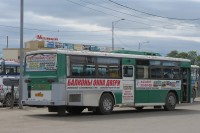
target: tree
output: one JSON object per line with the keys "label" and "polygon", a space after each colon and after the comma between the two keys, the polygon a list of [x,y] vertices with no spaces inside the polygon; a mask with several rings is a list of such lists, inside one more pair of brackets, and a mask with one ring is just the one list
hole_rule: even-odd
{"label": "tree", "polygon": [[177,57],[178,53],[178,51],[176,50],[175,50],[171,51],[171,52],[167,54],[167,57]]}
{"label": "tree", "polygon": [[191,64],[194,65],[200,65],[200,56],[199,54],[198,56],[196,51],[183,52],[179,52],[176,50],[172,50],[171,52],[167,54],[167,57],[170,57],[183,58],[191,60]]}
{"label": "tree", "polygon": [[188,53],[184,52],[181,52],[177,54],[177,58],[183,58],[188,59]]}
{"label": "tree", "polygon": [[200,66],[200,55],[198,55],[196,59],[196,65]]}
{"label": "tree", "polygon": [[189,58],[191,60],[191,64],[194,64],[192,65],[196,64],[197,54],[197,52],[195,51],[189,51],[188,54],[188,60]]}

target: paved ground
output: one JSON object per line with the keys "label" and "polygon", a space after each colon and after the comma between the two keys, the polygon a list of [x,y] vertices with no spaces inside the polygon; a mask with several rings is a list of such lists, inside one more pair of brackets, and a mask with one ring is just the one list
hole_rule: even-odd
{"label": "paved ground", "polygon": [[93,113],[85,111],[80,115],[71,115],[67,114],[66,116],[62,117],[57,116],[55,113],[49,113],[46,108],[35,108],[25,107],[21,110],[16,107],[13,110],[8,108],[0,108],[0,133],[160,133],[200,133],[200,98],[192,104],[185,104],[179,105],[175,111],[164,111],[161,109],[156,109],[148,108],[142,111],[137,111],[133,109],[127,108],[115,108],[114,114],[101,116],[102,115],[94,115]]}

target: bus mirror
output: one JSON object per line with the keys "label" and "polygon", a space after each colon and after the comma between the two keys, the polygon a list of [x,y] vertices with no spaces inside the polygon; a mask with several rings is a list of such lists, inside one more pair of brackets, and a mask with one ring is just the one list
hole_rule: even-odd
{"label": "bus mirror", "polygon": [[29,79],[25,79],[24,82],[27,83],[31,83],[31,80]]}

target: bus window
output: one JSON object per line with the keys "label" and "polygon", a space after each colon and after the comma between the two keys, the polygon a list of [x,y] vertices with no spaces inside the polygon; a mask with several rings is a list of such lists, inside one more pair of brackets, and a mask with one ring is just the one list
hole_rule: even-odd
{"label": "bus window", "polygon": [[152,68],[150,69],[151,71],[150,77],[152,78],[159,79],[157,78],[162,78],[161,72],[162,74],[161,68]]}
{"label": "bus window", "polygon": [[123,77],[133,77],[133,67],[131,66],[124,66],[123,69]]}
{"label": "bus window", "polygon": [[137,66],[136,71],[136,78],[141,79],[147,79],[149,77],[148,66]]}
{"label": "bus window", "polygon": [[108,67],[105,65],[99,65],[98,68],[98,75],[104,77],[108,77]]}
{"label": "bus window", "polygon": [[5,66],[5,74],[8,75],[15,75],[19,74],[19,73],[16,66]]}
{"label": "bus window", "polygon": [[118,65],[120,61],[118,58],[111,58],[101,57],[97,57],[97,63],[100,64],[117,64]]}
{"label": "bus window", "polygon": [[120,76],[120,70],[119,66],[109,66],[109,71],[110,77],[115,78],[119,78]]}
{"label": "bus window", "polygon": [[166,66],[179,66],[179,63],[178,62],[168,61],[163,61],[163,64],[161,65]]}
{"label": "bus window", "polygon": [[73,64],[72,67],[71,71],[72,69],[72,76],[83,76],[83,65],[75,64]]}
{"label": "bus window", "polygon": [[96,74],[95,71],[96,73],[95,69],[95,65],[85,65],[85,76],[96,76]]}
{"label": "bus window", "polygon": [[5,72],[2,66],[0,66],[0,73],[1,75],[5,74]]}

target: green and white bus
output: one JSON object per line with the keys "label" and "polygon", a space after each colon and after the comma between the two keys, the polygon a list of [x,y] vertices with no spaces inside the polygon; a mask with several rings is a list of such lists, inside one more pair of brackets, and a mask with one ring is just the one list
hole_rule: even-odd
{"label": "green and white bus", "polygon": [[200,88],[199,90],[200,86],[199,84],[200,80],[200,76],[199,78],[200,72],[200,67],[196,65],[191,65],[191,85],[193,93],[193,100],[197,97],[199,97],[200,95]]}
{"label": "green and white bus", "polygon": [[193,96],[190,83],[191,73],[191,65],[190,60],[186,59],[175,58],[156,56],[138,55],[115,53],[92,52],[86,51],[72,51],[59,49],[57,50],[40,50],[27,53],[25,60],[24,80],[23,91],[23,97],[22,104],[29,106],[44,106],[48,107],[49,112],[56,112],[60,115],[65,114],[65,111],[72,113],[81,113],[86,108],[90,111],[100,114],[110,114],[115,106],[125,107],[123,106],[133,107],[139,110],[148,106],[164,108],[164,110],[170,111],[175,109],[177,103],[189,103],[193,101]]}

